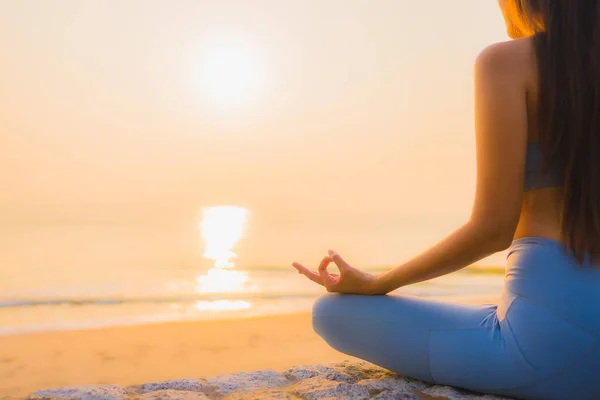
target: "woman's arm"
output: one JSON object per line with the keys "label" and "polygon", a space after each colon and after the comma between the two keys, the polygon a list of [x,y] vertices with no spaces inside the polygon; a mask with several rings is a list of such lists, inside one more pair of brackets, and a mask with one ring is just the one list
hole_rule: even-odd
{"label": "woman's arm", "polygon": [[477,162],[477,177],[475,198],[470,221],[433,247],[405,264],[376,277],[374,283],[374,293],[388,293],[400,287],[445,275],[465,267],[496,252],[506,249],[511,242],[519,220],[523,191],[528,131],[527,114],[527,85],[531,62],[532,44],[525,40],[500,43],[488,47],[479,56],[475,64],[475,119]]}

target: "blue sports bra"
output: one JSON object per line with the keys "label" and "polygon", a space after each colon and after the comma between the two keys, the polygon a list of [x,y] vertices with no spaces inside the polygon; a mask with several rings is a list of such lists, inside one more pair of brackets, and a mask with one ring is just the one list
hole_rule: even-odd
{"label": "blue sports bra", "polygon": [[527,191],[535,189],[539,189],[560,186],[558,174],[552,172],[548,173],[541,178],[538,175],[542,165],[542,158],[541,149],[538,143],[529,142],[527,148],[527,152],[525,172],[525,181],[524,190]]}

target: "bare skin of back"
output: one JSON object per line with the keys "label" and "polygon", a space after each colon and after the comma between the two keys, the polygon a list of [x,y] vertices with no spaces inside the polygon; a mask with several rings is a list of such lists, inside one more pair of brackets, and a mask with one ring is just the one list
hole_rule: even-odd
{"label": "bare skin of back", "polygon": [[[519,222],[516,229],[514,238],[531,237],[542,237],[561,242],[563,241],[560,231],[560,208],[561,190],[557,188],[545,188],[524,192]],[[537,126],[538,95],[539,91],[537,62],[532,37],[512,41],[506,45],[512,46],[515,53],[515,60],[519,60],[519,65],[527,82],[525,96],[527,96],[528,136],[528,142],[539,142],[539,136]]]}

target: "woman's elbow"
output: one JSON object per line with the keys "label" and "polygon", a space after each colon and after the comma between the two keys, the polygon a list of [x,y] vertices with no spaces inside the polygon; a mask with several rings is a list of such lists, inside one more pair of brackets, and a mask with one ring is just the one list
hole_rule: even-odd
{"label": "woman's elbow", "polygon": [[507,224],[499,223],[496,221],[487,219],[489,220],[470,221],[473,225],[476,237],[480,239],[484,244],[484,246],[489,253],[494,253],[503,251],[509,248],[513,240],[516,227],[514,224]]}
{"label": "woman's elbow", "polygon": [[497,237],[491,238],[490,241],[490,245],[492,252],[500,252],[508,249],[511,245],[513,240],[514,234],[504,234]]}

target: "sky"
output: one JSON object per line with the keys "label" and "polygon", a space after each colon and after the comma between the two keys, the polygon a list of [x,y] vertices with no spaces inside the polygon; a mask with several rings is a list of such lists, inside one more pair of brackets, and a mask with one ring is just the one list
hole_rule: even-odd
{"label": "sky", "polygon": [[250,263],[280,263],[301,257],[309,259],[333,246],[362,263],[390,263],[403,260],[459,226],[468,216],[473,200],[475,176],[472,66],[477,53],[490,43],[507,39],[499,10],[494,0],[428,1],[388,0],[196,0],[158,1],[0,0],[0,46],[2,53],[0,89],[0,220],[14,224],[32,220],[189,221],[204,207],[231,204],[249,209],[248,234],[238,252]]}

